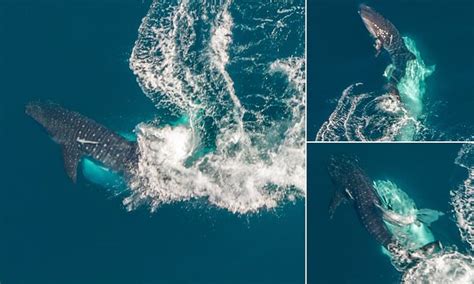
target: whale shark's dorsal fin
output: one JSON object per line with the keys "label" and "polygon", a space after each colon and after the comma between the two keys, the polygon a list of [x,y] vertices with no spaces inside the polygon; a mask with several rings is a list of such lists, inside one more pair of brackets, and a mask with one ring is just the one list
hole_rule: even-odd
{"label": "whale shark's dorsal fin", "polygon": [[63,152],[64,166],[67,174],[75,184],[77,181],[77,171],[78,165],[80,161],[81,155],[79,148],[69,145],[68,146],[64,145],[63,144],[62,150],[63,148]]}

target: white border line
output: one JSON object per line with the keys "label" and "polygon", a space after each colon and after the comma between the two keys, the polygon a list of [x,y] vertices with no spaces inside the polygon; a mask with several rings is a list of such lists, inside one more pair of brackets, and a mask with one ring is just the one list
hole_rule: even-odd
{"label": "white border line", "polygon": [[308,108],[308,74],[307,70],[308,66],[307,53],[307,38],[308,34],[307,29],[308,25],[307,24],[307,14],[308,16],[307,1],[309,0],[305,0],[305,4],[304,15],[305,18],[304,23],[305,27],[304,28],[304,38],[305,42],[304,49],[305,83],[305,93],[304,95],[305,105],[305,163],[305,215],[304,213],[305,222],[304,235],[305,233],[305,242],[304,246],[305,250],[305,259],[304,263],[305,263],[304,269],[305,269],[304,276],[306,284],[309,282],[307,277],[308,273],[308,267],[307,262],[308,258],[307,237],[308,239],[307,232],[308,232],[307,227],[307,223],[308,217],[307,219],[308,197],[308,130],[307,132],[308,126],[308,114],[307,116]]}

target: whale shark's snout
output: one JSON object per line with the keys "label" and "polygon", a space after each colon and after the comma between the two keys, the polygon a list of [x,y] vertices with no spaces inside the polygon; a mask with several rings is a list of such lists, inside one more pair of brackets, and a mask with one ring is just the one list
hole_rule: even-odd
{"label": "whale shark's snout", "polygon": [[363,22],[367,29],[373,37],[377,38],[379,33],[378,30],[381,29],[381,24],[384,20],[384,18],[374,10],[372,8],[365,4],[360,4],[359,6],[359,10],[358,12]]}
{"label": "whale shark's snout", "polygon": [[358,8],[359,8],[359,14],[362,16],[366,14],[369,14],[373,12],[374,10],[372,8],[365,4],[360,4]]}

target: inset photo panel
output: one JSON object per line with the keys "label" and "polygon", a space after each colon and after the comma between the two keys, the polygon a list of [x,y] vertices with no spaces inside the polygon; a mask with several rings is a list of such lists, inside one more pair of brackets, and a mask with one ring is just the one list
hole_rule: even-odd
{"label": "inset photo panel", "polygon": [[472,253],[474,245],[474,225],[472,221],[473,203],[472,198],[474,174],[474,144],[457,144],[351,143],[314,143],[308,145],[307,260],[308,283],[472,283],[474,264]]}
{"label": "inset photo panel", "polygon": [[370,0],[366,1],[352,0],[309,0],[307,13],[308,79],[308,141],[471,141],[474,136],[473,95],[474,51],[474,1],[462,0],[445,1],[433,0],[414,1],[400,0]]}

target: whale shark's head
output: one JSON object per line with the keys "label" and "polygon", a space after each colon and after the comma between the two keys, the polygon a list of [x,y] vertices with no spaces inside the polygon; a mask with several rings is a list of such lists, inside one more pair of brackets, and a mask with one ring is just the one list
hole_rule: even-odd
{"label": "whale shark's head", "polygon": [[364,24],[371,35],[375,38],[380,38],[384,39],[389,36],[391,32],[390,28],[387,24],[388,21],[381,15],[369,6],[365,4],[360,4],[358,12]]}
{"label": "whale shark's head", "polygon": [[345,171],[349,169],[358,167],[358,160],[357,156],[350,154],[342,153],[338,153],[340,154],[335,154],[330,156],[328,166],[329,170],[341,170]]}
{"label": "whale shark's head", "polygon": [[61,133],[64,132],[64,123],[66,115],[66,110],[62,108],[56,104],[49,102],[31,102],[26,105],[25,109],[25,113],[36,121],[43,126],[52,137],[55,141],[61,137]]}
{"label": "whale shark's head", "polygon": [[359,166],[357,157],[355,155],[345,154],[335,154],[330,157],[329,162],[327,168],[331,179],[335,185],[345,185],[350,183],[351,175],[347,173],[350,173],[358,172],[362,171]]}

